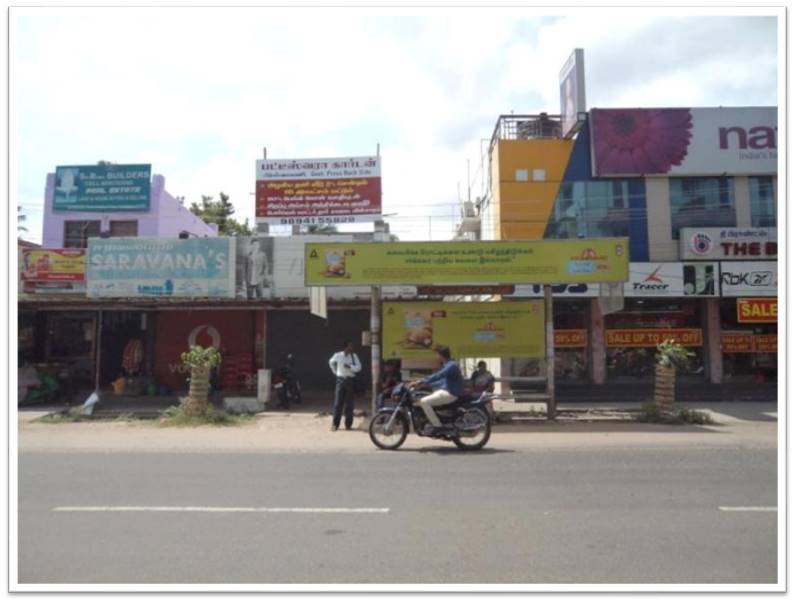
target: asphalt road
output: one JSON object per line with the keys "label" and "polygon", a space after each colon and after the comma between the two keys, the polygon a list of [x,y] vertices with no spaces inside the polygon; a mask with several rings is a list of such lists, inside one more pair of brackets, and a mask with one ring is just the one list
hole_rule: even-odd
{"label": "asphalt road", "polygon": [[[464,454],[446,448],[430,452],[314,453],[82,453],[74,455],[24,451],[20,454],[19,523],[19,583],[758,583],[775,583],[777,566],[777,511],[721,511],[720,507],[776,507],[776,451],[771,449],[492,450],[488,453]],[[55,511],[63,506],[238,508],[231,512],[185,511]],[[270,509],[321,508],[382,509],[368,513],[249,511],[262,507]]]}

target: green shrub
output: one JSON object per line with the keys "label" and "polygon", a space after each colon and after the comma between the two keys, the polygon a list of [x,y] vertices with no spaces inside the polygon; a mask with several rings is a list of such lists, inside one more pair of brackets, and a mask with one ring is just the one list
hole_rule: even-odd
{"label": "green shrub", "polygon": [[181,405],[169,407],[163,414],[159,424],[162,426],[191,427],[207,425],[214,426],[238,426],[249,422],[253,420],[253,416],[233,414],[228,412],[218,411],[211,407],[204,413],[200,414],[195,414]]}

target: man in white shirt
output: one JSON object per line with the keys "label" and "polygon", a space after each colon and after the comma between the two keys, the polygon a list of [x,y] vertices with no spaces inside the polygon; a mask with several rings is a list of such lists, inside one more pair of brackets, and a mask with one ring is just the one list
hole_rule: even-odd
{"label": "man in white shirt", "polygon": [[353,350],[353,345],[351,341],[346,341],[343,350],[334,354],[329,361],[329,366],[336,377],[335,400],[334,399],[332,431],[338,430],[344,408],[346,430],[351,430],[353,421],[354,389],[354,377],[361,369],[361,364],[357,355]]}

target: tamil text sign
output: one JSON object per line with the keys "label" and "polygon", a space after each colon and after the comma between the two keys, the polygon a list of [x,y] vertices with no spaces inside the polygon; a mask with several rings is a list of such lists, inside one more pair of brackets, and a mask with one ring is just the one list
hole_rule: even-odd
{"label": "tamil text sign", "polygon": [[777,257],[777,228],[682,228],[680,232],[680,251],[682,259],[714,259],[757,260]]}
{"label": "tamil text sign", "polygon": [[256,164],[256,222],[275,225],[332,224],[374,221],[381,218],[381,187],[380,156],[340,158],[314,159],[259,160]]}
{"label": "tamil text sign", "polygon": [[55,211],[101,212],[123,212],[148,211],[150,207],[151,179],[151,164],[129,165],[114,165],[60,166],[56,168],[53,207]]}
{"label": "tamil text sign", "polygon": [[772,297],[777,296],[777,261],[744,262],[736,261],[728,262],[723,260],[720,264],[720,271],[721,293],[723,297],[768,296]]}
{"label": "tamil text sign", "polygon": [[383,349],[385,358],[431,359],[436,356],[434,348],[439,345],[449,346],[454,357],[480,358],[485,357],[518,357],[543,358],[545,353],[544,309],[542,300],[535,301],[478,303],[409,302],[405,303],[389,302],[383,304]]}
{"label": "tamil text sign", "polygon": [[126,238],[90,239],[88,248],[87,289],[89,297],[171,297],[194,298],[206,297],[229,298],[235,296],[235,238],[168,239],[156,238]]}
{"label": "tamil text sign", "polygon": [[402,284],[410,285],[439,284],[514,284],[530,282],[545,284],[573,282],[625,282],[628,276],[628,241],[624,238],[524,241],[489,241],[377,243],[306,243],[306,285],[311,286],[326,286]]}
{"label": "tamil text sign", "polygon": [[766,297],[768,298],[741,298],[737,299],[737,321],[740,323],[776,323],[778,316],[778,302],[777,298]]}
{"label": "tamil text sign", "polygon": [[590,115],[593,172],[594,176],[716,175],[777,174],[777,107],[738,107],[726,108],[592,109]]}

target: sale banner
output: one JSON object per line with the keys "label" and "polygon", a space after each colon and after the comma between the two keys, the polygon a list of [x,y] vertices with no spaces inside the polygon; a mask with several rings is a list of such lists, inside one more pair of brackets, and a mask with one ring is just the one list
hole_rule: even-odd
{"label": "sale banner", "polygon": [[388,302],[383,304],[383,352],[385,358],[422,359],[432,359],[436,357],[435,348],[440,345],[449,347],[454,357],[463,358],[506,357],[541,358],[545,356],[544,304],[542,300],[518,302],[462,302],[458,303],[430,302]]}
{"label": "sale banner", "polygon": [[721,345],[723,353],[752,353],[755,351],[754,338],[753,333],[721,333]]}
{"label": "sale banner", "polygon": [[760,334],[758,335],[754,335],[755,348],[757,353],[777,353],[778,349],[777,344],[777,334],[768,334],[764,335]]}
{"label": "sale banner", "polygon": [[554,344],[555,348],[582,348],[587,346],[587,331],[584,329],[567,329],[563,330],[554,330]]}
{"label": "sale banner", "polygon": [[698,347],[703,345],[702,329],[693,328],[681,328],[677,329],[615,329],[606,331],[607,347],[655,347],[667,340],[672,340],[684,346]]}
{"label": "sale banner", "polygon": [[595,239],[517,241],[394,242],[386,243],[307,243],[305,247],[305,277],[307,286],[400,285],[537,284],[624,282],[628,279],[628,238],[601,238]]}
{"label": "sale banner", "polygon": [[84,282],[86,270],[86,249],[50,249],[36,248],[21,250],[21,278],[22,282],[39,283],[68,282]]}
{"label": "sale banner", "polygon": [[777,317],[778,301],[776,297],[774,298],[739,298],[736,303],[737,311],[737,321],[740,323],[777,323]]}

